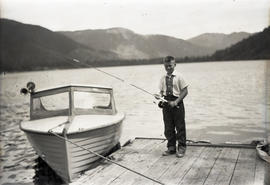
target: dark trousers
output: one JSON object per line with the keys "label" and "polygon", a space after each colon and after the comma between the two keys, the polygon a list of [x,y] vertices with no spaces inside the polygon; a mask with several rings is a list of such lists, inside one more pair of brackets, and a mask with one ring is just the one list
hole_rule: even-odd
{"label": "dark trousers", "polygon": [[[168,141],[167,146],[170,150],[170,148],[175,148],[176,144],[176,141],[178,141],[178,147],[182,147],[186,148],[186,136],[185,117],[185,112],[184,103],[182,102],[181,101],[178,105],[178,107],[173,107],[173,108],[168,105],[165,105],[163,108],[163,118],[165,129],[164,133],[166,138]],[[165,98],[168,100],[172,100],[175,98]]]}

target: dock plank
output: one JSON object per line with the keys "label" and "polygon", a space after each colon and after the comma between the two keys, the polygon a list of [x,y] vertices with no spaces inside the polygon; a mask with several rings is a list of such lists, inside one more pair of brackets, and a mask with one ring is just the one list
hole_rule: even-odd
{"label": "dock plank", "polygon": [[[236,147],[204,146],[188,146],[186,154],[183,158],[178,158],[174,155],[168,156],[162,156],[162,152],[167,149],[165,140],[155,139],[145,139],[136,139],[133,143],[122,148],[111,155],[114,161],[129,168],[161,182],[167,185],[183,184],[194,185],[209,185],[214,184],[231,185],[229,184],[246,185],[252,184],[259,185],[264,185],[264,181],[266,176],[265,171],[265,162],[260,159],[256,154],[256,150],[251,148],[251,149]],[[157,183],[139,175],[129,171],[117,165],[107,161],[102,161],[97,167],[86,172],[75,182],[70,185],[80,185],[84,184],[97,185],[156,185]]]}
{"label": "dock plank", "polygon": [[[149,140],[145,146],[142,142],[142,147],[132,148],[134,147],[126,147],[112,155],[114,159],[114,161],[120,164],[128,167],[132,169],[133,169],[137,166],[132,164],[137,163],[138,163],[143,160],[144,160],[146,154],[149,154],[153,147],[158,145],[161,141],[153,140]],[[113,164],[109,162],[105,162],[106,164],[103,170],[98,172],[98,173],[93,175],[91,176],[93,177],[88,180],[87,184],[91,184],[95,185],[99,184],[103,185],[110,184],[118,178],[127,171],[127,170],[117,165]]]}
{"label": "dock plank", "polygon": [[[162,156],[162,154],[160,151],[160,156],[158,160],[149,168],[144,172],[144,176],[145,175],[149,177],[154,177],[157,179],[155,180],[159,180],[163,173],[165,173],[170,166],[175,164],[177,161],[175,155],[167,156]],[[149,180],[142,177],[138,177],[134,179],[133,179],[131,184],[134,185],[141,185],[152,184],[156,184],[153,182],[149,181]],[[162,183],[164,183],[163,181]]]}
{"label": "dock plank", "polygon": [[233,148],[223,148],[221,154],[214,165],[209,175],[204,184],[205,185],[211,185],[216,184],[229,185],[230,183],[231,178],[232,178],[235,166],[236,161],[237,161],[240,150],[241,149]]}
{"label": "dock plank", "polygon": [[168,168],[166,168],[164,172],[159,178],[163,183],[168,184],[178,184],[184,176],[190,169],[194,162],[195,162],[205,149],[204,147],[187,147],[187,150],[185,156],[182,158],[175,158],[177,157],[173,156],[173,161],[174,161],[173,165],[168,166]]}
{"label": "dock plank", "polygon": [[256,150],[254,149],[241,149],[240,152],[239,158],[238,158],[232,179],[230,184],[233,185],[253,185],[254,183],[255,174],[256,158]]}
{"label": "dock plank", "polygon": [[[143,155],[138,155],[136,160],[135,161],[131,161],[127,164],[130,166],[132,166],[132,169],[144,175],[145,175],[145,172],[152,166],[161,158],[161,154],[165,145],[165,143],[160,143],[156,145],[153,145],[149,151],[142,154]],[[149,183],[154,182],[152,181],[151,180],[136,174],[127,170],[123,173],[112,182],[111,181],[110,185],[124,185],[122,184],[128,185],[133,183],[138,178],[144,178],[148,184]],[[147,176],[150,177],[155,178],[155,175],[151,176]],[[129,154],[129,158],[131,157]]]}
{"label": "dock plank", "polygon": [[[266,171],[267,163],[261,159],[257,154],[256,157],[256,161],[255,174],[254,185],[260,185],[264,184],[264,179],[266,176],[265,177],[266,173],[265,175]],[[267,175],[270,176],[270,174]]]}
{"label": "dock plank", "polygon": [[[72,185],[80,185],[89,184],[90,179],[94,180],[93,179],[98,177],[103,173],[109,173],[109,171],[117,172],[117,171],[122,168],[116,165],[112,165],[110,162],[104,161],[99,163],[101,164],[100,165],[94,168],[87,171],[78,179],[74,182],[69,184]],[[135,152],[140,153],[138,152],[144,149],[149,149],[151,145],[155,144],[157,141],[154,140],[149,142],[146,142],[142,140],[136,140],[136,142],[133,142],[115,153],[113,155],[116,160],[117,163],[119,159],[120,160],[124,160],[125,156],[129,153]]]}
{"label": "dock plank", "polygon": [[222,150],[221,148],[207,147],[203,152],[192,165],[190,169],[181,180],[178,184],[185,184],[183,185],[189,184],[196,185],[203,184],[204,182],[207,178],[213,166],[220,154]]}

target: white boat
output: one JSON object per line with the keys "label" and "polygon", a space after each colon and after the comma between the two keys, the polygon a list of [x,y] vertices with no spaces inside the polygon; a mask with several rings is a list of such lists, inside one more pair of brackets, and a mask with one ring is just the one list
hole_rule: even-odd
{"label": "white boat", "polygon": [[86,170],[92,167],[95,161],[97,161],[100,157],[88,151],[89,150],[101,155],[105,155],[116,146],[119,145],[122,123],[124,119],[124,114],[117,111],[113,95],[113,89],[109,87],[76,85],[70,85],[38,91],[35,93],[32,87],[30,82],[30,89],[26,90],[31,92],[30,101],[30,120],[21,123],[20,127],[25,133],[29,141],[39,156],[66,182],[71,182],[75,180],[81,172]]}

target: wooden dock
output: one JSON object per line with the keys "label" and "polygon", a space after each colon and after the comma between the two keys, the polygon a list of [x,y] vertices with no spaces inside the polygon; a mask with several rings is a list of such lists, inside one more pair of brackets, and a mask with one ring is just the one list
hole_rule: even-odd
{"label": "wooden dock", "polygon": [[[113,161],[130,168],[149,177],[157,180],[164,184],[169,185],[183,184],[184,185],[215,185],[250,185],[248,184],[264,185],[265,169],[268,164],[259,158],[256,152],[255,148],[236,147],[204,146],[192,146],[188,145],[186,155],[182,158],[178,158],[174,155],[168,156],[161,156],[162,152],[167,149],[165,140],[159,139],[140,139],[136,139],[130,144],[113,153],[110,157]],[[85,172],[81,177],[71,184],[76,185],[92,184],[93,185],[138,185],[159,184],[132,172],[108,161],[102,161],[100,165],[92,169]]]}

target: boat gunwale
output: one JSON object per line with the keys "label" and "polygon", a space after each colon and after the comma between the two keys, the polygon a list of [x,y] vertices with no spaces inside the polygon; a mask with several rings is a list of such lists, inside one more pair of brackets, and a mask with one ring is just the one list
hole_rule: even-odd
{"label": "boat gunwale", "polygon": [[[123,117],[117,121],[108,123],[105,125],[98,126],[83,130],[72,132],[67,132],[67,136],[77,134],[83,133],[96,130],[99,129],[101,129],[115,125],[122,124],[123,121],[125,117],[124,113],[123,116]],[[52,133],[51,134],[49,129],[48,132],[46,132],[30,130],[22,128],[22,126],[20,123],[20,129],[25,132],[28,133],[28,132],[30,133],[34,133],[46,135],[53,135]],[[58,131],[55,132],[51,131],[56,134],[57,134],[61,136],[63,136],[63,133]]]}

